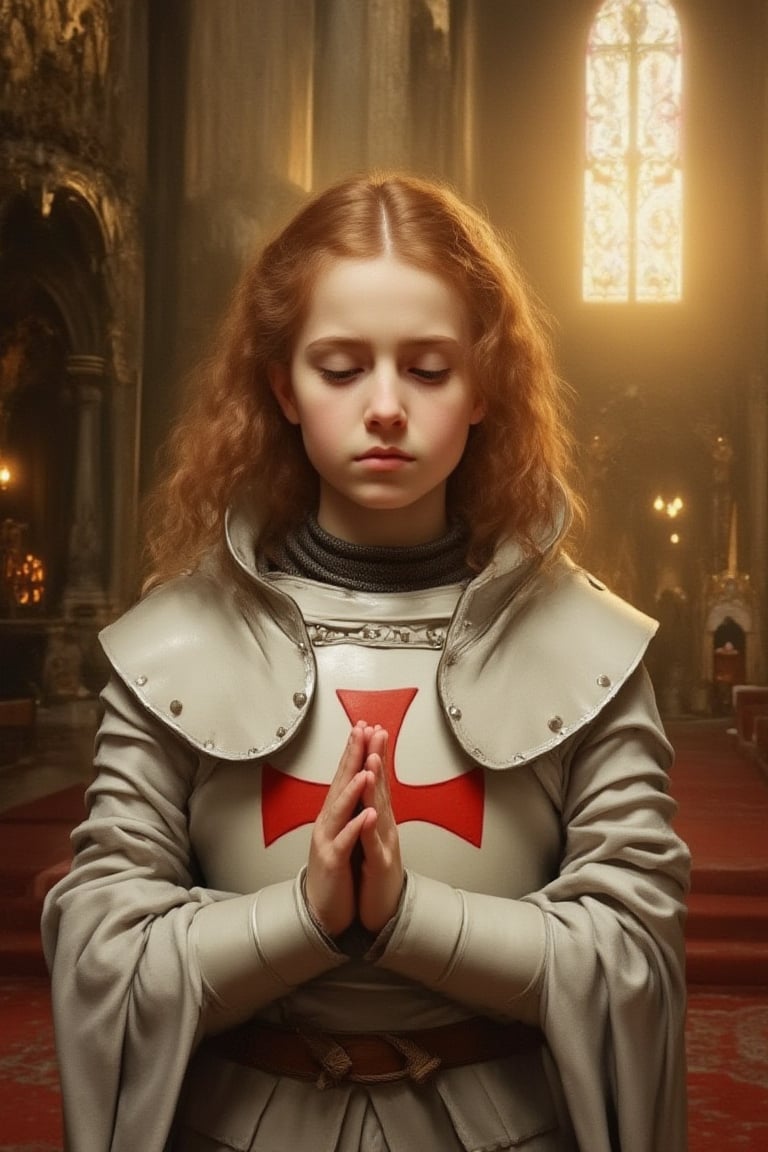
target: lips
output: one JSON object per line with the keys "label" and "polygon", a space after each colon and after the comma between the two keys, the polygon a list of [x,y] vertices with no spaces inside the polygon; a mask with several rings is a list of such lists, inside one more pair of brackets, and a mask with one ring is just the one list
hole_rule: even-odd
{"label": "lips", "polygon": [[381,475],[398,473],[406,469],[415,458],[399,449],[392,447],[378,446],[370,449],[355,458],[355,462],[363,474],[372,475]]}
{"label": "lips", "polygon": [[357,460],[393,460],[410,461],[415,458],[397,448],[391,447],[375,447],[368,450],[355,458]]}

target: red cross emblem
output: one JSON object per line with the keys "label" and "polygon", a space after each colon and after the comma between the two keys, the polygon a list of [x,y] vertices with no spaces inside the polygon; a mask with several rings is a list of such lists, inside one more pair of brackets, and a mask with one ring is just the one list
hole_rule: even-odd
{"label": "red cross emblem", "polygon": [[[359,691],[339,689],[337,695],[352,726],[360,719],[379,724],[389,732],[390,752],[387,766],[394,814],[397,824],[418,820],[439,826],[477,847],[481,846],[484,808],[484,778],[482,769],[476,768],[459,776],[433,784],[413,785],[402,783],[397,776],[395,758],[397,741],[404,718],[418,691],[415,687],[382,691]],[[328,785],[300,780],[265,763],[262,769],[262,818],[264,841],[266,847],[291,830],[315,821],[324,800]]]}

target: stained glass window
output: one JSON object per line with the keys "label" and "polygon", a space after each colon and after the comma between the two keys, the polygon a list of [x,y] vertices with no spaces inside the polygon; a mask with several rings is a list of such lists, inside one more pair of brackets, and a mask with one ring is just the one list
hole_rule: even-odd
{"label": "stained glass window", "polygon": [[584,206],[583,298],[589,301],[628,302],[676,301],[682,297],[682,193],[681,148],[682,49],[679,21],[669,0],[605,0],[596,14],[589,35],[586,66],[586,152]]}

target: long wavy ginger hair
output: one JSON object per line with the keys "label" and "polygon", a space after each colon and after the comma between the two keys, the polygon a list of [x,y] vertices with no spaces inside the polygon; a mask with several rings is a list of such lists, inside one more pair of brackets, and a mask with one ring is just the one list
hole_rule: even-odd
{"label": "long wavy ginger hair", "polygon": [[515,260],[486,220],[449,190],[426,180],[397,174],[353,177],[333,186],[308,202],[244,272],[210,358],[200,368],[188,406],[168,438],[166,469],[147,504],[148,587],[194,566],[209,549],[223,547],[225,511],[237,493],[247,485],[260,511],[256,548],[265,552],[318,503],[318,479],[305,454],[300,429],[287,423],[270,388],[269,365],[289,365],[318,273],[336,259],[368,259],[387,253],[440,277],[461,296],[470,322],[469,376],[486,409],[482,422],[472,428],[463,458],[448,482],[448,515],[465,519],[470,529],[468,561],[475,570],[484,566],[500,539],[511,534],[533,548],[536,527],[555,518],[564,498],[572,507],[576,502],[567,480],[570,446],[563,409],[563,388],[555,372],[546,322],[528,291]]}

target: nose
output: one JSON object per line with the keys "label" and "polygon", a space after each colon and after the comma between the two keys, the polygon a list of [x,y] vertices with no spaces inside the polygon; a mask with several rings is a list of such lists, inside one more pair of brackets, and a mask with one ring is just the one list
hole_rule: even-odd
{"label": "nose", "polygon": [[407,418],[398,374],[394,366],[384,365],[377,365],[370,376],[364,416],[367,428],[388,428],[397,429],[405,427]]}

